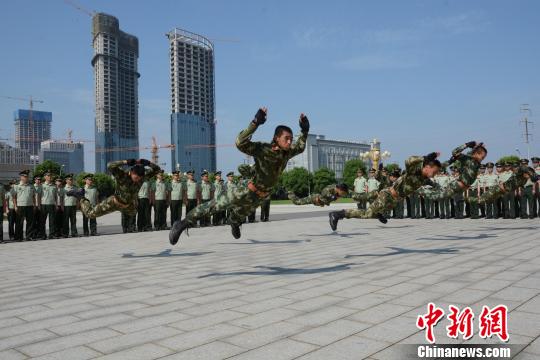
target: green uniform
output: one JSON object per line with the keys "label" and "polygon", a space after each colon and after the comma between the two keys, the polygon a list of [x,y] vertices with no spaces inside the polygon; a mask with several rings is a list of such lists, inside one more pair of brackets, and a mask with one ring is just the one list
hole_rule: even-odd
{"label": "green uniform", "polygon": [[[227,196],[227,190],[225,184],[226,183],[222,180],[219,181],[215,180],[214,185],[214,198],[222,197],[223,196]],[[219,211],[221,212],[216,212],[213,216],[212,221],[213,225],[221,225],[225,219],[226,213],[225,211]]]}
{"label": "green uniform", "polygon": [[157,230],[162,230],[166,229],[167,225],[166,217],[168,197],[169,197],[169,191],[170,191],[168,183],[158,179],[153,185],[152,188],[154,195],[154,228]]}
{"label": "green uniform", "polygon": [[[534,193],[535,199],[533,203],[534,212],[534,216],[540,216],[540,181],[538,180],[535,184],[533,189]],[[538,177],[540,180],[540,172],[540,166],[534,169]]]}
{"label": "green uniform", "polygon": [[479,190],[478,191],[480,179],[478,179],[473,182],[468,190],[467,189],[468,195],[468,200],[470,207],[470,215],[471,219],[478,219],[479,217],[479,208],[478,204]]}
{"label": "green uniform", "polygon": [[[510,191],[508,192],[504,192],[501,197],[502,199],[503,214],[504,218],[515,218],[515,209],[514,202],[515,200],[514,191]],[[504,183],[512,177],[513,173],[511,170],[504,170],[499,176],[499,182]]]}
{"label": "green uniform", "polygon": [[41,207],[41,227],[44,236],[45,234],[45,226],[48,218],[49,235],[48,233],[48,237],[54,237],[57,231],[56,226],[57,189],[54,183],[49,183],[45,182],[42,186]]}
{"label": "green uniform", "polygon": [[45,239],[46,237],[45,230],[44,223],[42,223],[42,217],[43,219],[41,208],[42,186],[41,184],[34,183],[35,195],[34,219],[33,226],[33,231],[35,239]]}
{"label": "green uniform", "polygon": [[[213,197],[214,189],[214,188],[213,184],[208,181],[207,181],[202,180],[200,184],[201,203],[205,203],[211,201]],[[209,215],[200,220],[200,225],[203,226],[209,226],[211,222],[211,216]]]}
{"label": "green uniform", "polygon": [[[450,219],[450,197],[446,197],[438,200],[439,216],[442,220],[443,218]],[[435,176],[434,180],[443,193],[449,185],[451,179],[448,175],[444,174],[439,175]]]}
{"label": "green uniform", "polygon": [[[97,222],[95,218],[90,219],[83,214],[83,231],[85,236],[91,235],[93,236],[97,235]],[[85,193],[85,198],[89,201],[92,206],[96,206],[98,202],[99,198],[99,193],[96,187],[92,185],[93,186],[84,185]]]}
{"label": "green uniform", "polygon": [[[397,203],[406,197],[414,193],[421,187],[425,185],[434,185],[432,181],[422,175],[423,163],[423,156],[410,156],[405,163],[405,173],[401,176],[389,187],[379,191],[379,195],[366,211],[354,209],[345,210],[345,218],[374,218],[380,214],[384,214],[395,207]],[[396,192],[398,198],[394,198],[391,193],[391,189]]]}
{"label": "green uniform", "polygon": [[322,190],[320,194],[313,194],[309,196],[301,198],[298,198],[293,192],[289,192],[288,196],[290,200],[292,200],[293,204],[298,205],[304,205],[311,204],[322,207],[330,205],[330,204],[335,201],[340,197],[337,193],[335,185],[328,185]]}
{"label": "green uniform", "polygon": [[56,209],[55,218],[55,228],[56,230],[55,237],[65,237],[68,235],[64,233],[64,211],[65,191],[63,186],[56,186],[57,190],[57,203],[58,205]]}
{"label": "green uniform", "polygon": [[144,181],[141,186],[138,192],[137,222],[137,229],[139,232],[152,230],[151,219],[150,191],[150,186],[148,181]]}
{"label": "green uniform", "polygon": [[171,211],[171,225],[176,221],[181,219],[182,215],[182,207],[185,188],[186,187],[184,182],[180,180],[176,181],[172,180],[170,188],[171,190],[170,194],[171,198],[170,213]]}
{"label": "green uniform", "polygon": [[[120,211],[134,217],[137,212],[137,203],[138,195],[142,182],[138,183],[133,182],[128,173],[122,169],[124,160],[117,161],[109,162],[108,169],[116,180],[116,187],[115,194],[109,197],[95,206],[92,206],[89,201],[83,199],[81,202],[81,210],[86,217],[90,218],[96,218],[115,211]],[[150,170],[147,170],[144,178],[149,179],[161,170],[158,165],[150,163]]]}
{"label": "green uniform", "polygon": [[24,184],[22,182],[14,186],[13,192],[16,199],[17,211],[17,219],[15,233],[15,239],[19,241],[23,241],[23,228],[25,221],[26,223],[25,236],[26,240],[33,240],[35,235],[33,231],[34,213],[35,189],[33,185],[28,183]]}
{"label": "green uniform", "polygon": [[199,192],[200,190],[198,185],[194,180],[188,179],[186,183],[186,195],[187,201],[186,210],[186,214],[196,207],[198,204],[199,196]]}
{"label": "green uniform", "polygon": [[6,192],[3,185],[1,183],[0,185],[0,217],[1,215],[0,222],[0,242],[3,242],[3,227],[4,219],[5,207],[4,207],[6,199]]}
{"label": "green uniform", "polygon": [[[483,188],[483,193],[489,188],[499,185],[499,178],[497,174],[491,173],[486,173],[483,178],[483,184],[482,182]],[[499,212],[497,199],[493,200],[495,201],[490,201],[485,203],[486,211],[486,218],[489,219],[498,218],[498,214]]]}
{"label": "green uniform", "polygon": [[432,190],[433,192],[433,187],[429,186],[424,186],[418,190],[422,193],[424,197],[425,209],[425,215],[426,219],[432,219],[435,215],[435,203],[430,197]]}
{"label": "green uniform", "polygon": [[10,241],[15,239],[15,231],[17,218],[16,213],[14,207],[14,203],[13,186],[11,186],[9,190],[9,191],[6,192],[6,197],[8,209],[8,233]]}
{"label": "green uniform", "polygon": [[517,189],[525,185],[529,179],[525,178],[524,174],[528,174],[533,177],[535,174],[533,170],[527,166],[520,166],[515,173],[513,173],[502,183],[502,187],[499,185],[494,186],[487,189],[478,200],[478,202],[483,203],[490,201],[493,201],[499,197],[503,196],[508,193],[513,193]]}
{"label": "green uniform", "polygon": [[[367,181],[365,177],[361,176],[362,177],[358,177],[354,180],[353,195],[360,194],[358,195],[366,194]],[[357,208],[365,210],[366,208],[366,202],[367,201],[362,198],[358,200],[354,199],[357,201]]]}
{"label": "green uniform", "polygon": [[529,179],[520,189],[520,216],[522,219],[529,218],[535,218],[534,211],[534,207],[533,202],[534,198],[533,191],[534,183]]}
{"label": "green uniform", "polygon": [[[76,220],[77,204],[78,201],[76,197],[72,196],[66,196],[64,202],[64,221],[63,226],[65,235],[69,234],[73,237],[77,237],[78,235]],[[66,184],[64,188],[66,194],[68,191],[77,190],[77,186],[71,185],[71,186]]]}
{"label": "green uniform", "polygon": [[252,134],[257,130],[257,126],[254,122],[250,122],[249,126],[239,134],[236,140],[236,146],[241,152],[254,158],[253,175],[251,181],[257,190],[256,192],[244,187],[237,188],[232,192],[231,197],[221,197],[200,205],[189,213],[186,218],[193,227],[196,221],[217,211],[230,210],[228,220],[231,224],[240,225],[245,218],[249,214],[260,205],[261,201],[271,193],[272,189],[275,185],[290,159],[304,151],[307,136],[307,132],[300,135],[296,142],[288,150],[284,150],[277,148],[270,143],[256,142],[251,141]]}

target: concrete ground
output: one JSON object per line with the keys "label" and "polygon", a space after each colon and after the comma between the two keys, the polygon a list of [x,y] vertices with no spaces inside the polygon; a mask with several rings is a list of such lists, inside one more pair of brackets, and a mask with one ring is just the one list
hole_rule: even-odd
{"label": "concrete ground", "polygon": [[[126,234],[119,234],[119,214],[113,214],[99,220],[98,232],[109,235],[4,244],[0,244],[0,359],[226,359],[403,359],[404,345],[425,343],[424,332],[416,328],[416,318],[426,312],[426,304],[431,301],[447,311],[449,303],[460,307],[471,306],[475,314],[475,331],[482,306],[506,305],[509,309],[508,326],[511,344],[525,345],[515,349],[518,359],[540,359],[540,225],[538,220],[392,220],[385,226],[375,221],[348,220],[340,222],[338,232],[334,233],[328,228],[327,209],[284,205],[271,207],[271,222],[244,225],[242,239],[232,239],[229,227],[193,229],[174,248],[168,243],[166,231]],[[463,342],[446,338],[445,320],[435,328],[437,343]],[[476,335],[466,343],[500,343],[496,338],[486,341]]]}

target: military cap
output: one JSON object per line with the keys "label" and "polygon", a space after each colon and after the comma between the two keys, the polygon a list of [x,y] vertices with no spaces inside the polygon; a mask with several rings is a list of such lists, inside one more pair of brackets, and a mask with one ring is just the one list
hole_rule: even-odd
{"label": "military cap", "polygon": [[63,182],[63,178],[60,176],[58,176],[55,180],[55,182]]}
{"label": "military cap", "polygon": [[93,179],[94,177],[94,175],[92,174],[86,174],[83,179],[85,180],[88,179]]}
{"label": "military cap", "polygon": [[65,179],[69,179],[69,178],[73,179],[73,174],[71,173],[67,174],[66,174],[64,178]]}
{"label": "military cap", "polygon": [[486,164],[481,164],[480,167],[480,169],[485,169],[486,168]]}
{"label": "military cap", "polygon": [[494,163],[492,162],[488,162],[486,165],[487,168],[493,168],[494,167]]}
{"label": "military cap", "polygon": [[180,172],[176,170],[171,172],[173,173],[171,174],[175,175],[178,175]]}
{"label": "military cap", "polygon": [[232,171],[230,172],[228,172],[226,176],[228,177],[229,176],[234,176],[234,172]]}
{"label": "military cap", "polygon": [[216,171],[214,175],[218,175],[221,176],[222,175],[222,171],[217,171],[217,173]]}
{"label": "military cap", "polygon": [[376,171],[376,170],[372,168],[368,171],[371,173],[375,173]]}
{"label": "military cap", "polygon": [[201,176],[208,176],[208,171],[204,170],[201,174]]}
{"label": "military cap", "polygon": [[187,174],[192,174],[193,176],[194,172],[193,170],[190,170],[185,173]]}
{"label": "military cap", "polygon": [[533,162],[540,162],[540,158],[538,157],[532,157],[531,160]]}
{"label": "military cap", "polygon": [[33,178],[34,182],[36,180],[41,180],[41,177],[38,175],[34,175]]}
{"label": "military cap", "polygon": [[43,176],[48,176],[52,175],[52,172],[48,171],[46,171]]}
{"label": "military cap", "polygon": [[505,162],[504,165],[506,167],[508,167],[512,165],[511,162]]}
{"label": "military cap", "polygon": [[497,162],[495,165],[497,167],[502,167],[505,165],[502,163]]}
{"label": "military cap", "polygon": [[20,172],[19,173],[20,176],[24,176],[28,177],[29,175],[30,170],[24,170]]}
{"label": "military cap", "polygon": [[523,164],[527,164],[529,163],[529,159],[524,158],[520,160],[520,163]]}

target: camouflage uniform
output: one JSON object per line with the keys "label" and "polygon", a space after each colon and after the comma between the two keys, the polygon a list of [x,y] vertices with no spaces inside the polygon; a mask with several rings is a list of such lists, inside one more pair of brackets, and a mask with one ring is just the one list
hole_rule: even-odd
{"label": "camouflage uniform", "polygon": [[[366,178],[363,176],[359,176],[361,177],[357,177],[354,181],[354,192],[352,193],[352,197],[356,202],[357,200],[357,205],[358,209],[362,209],[365,210],[366,208],[366,204],[367,198],[365,199],[360,195],[364,195],[368,192],[366,190],[367,182]],[[358,198],[353,197],[358,195]]]}
{"label": "camouflage uniform", "polygon": [[[125,164],[124,160],[108,162],[108,169],[116,180],[116,187],[115,194],[109,197],[95,206],[92,206],[88,200],[83,198],[80,203],[81,211],[87,218],[96,218],[116,211],[120,211],[130,216],[135,216],[137,212],[137,203],[138,193],[144,179],[140,183],[134,183],[128,173],[121,168]],[[144,178],[149,179],[160,171],[160,167],[156,164],[150,163],[150,170],[146,172]]]}
{"label": "camouflage uniform", "polygon": [[[405,165],[406,169],[405,174],[398,178],[391,187],[386,188],[380,191],[378,196],[367,211],[355,209],[351,209],[345,210],[345,218],[375,218],[379,214],[383,214],[389,210],[393,209],[396,205],[406,197],[416,192],[421,187],[425,185],[434,185],[432,181],[422,175],[423,161],[425,157],[419,156],[411,156],[406,160]],[[391,189],[393,189],[398,195],[397,199],[392,196]]]}
{"label": "camouflage uniform", "polygon": [[[223,196],[227,196],[227,194],[225,186],[225,182],[221,179],[220,181],[215,180],[214,185],[214,198],[222,197]],[[221,225],[225,219],[226,214],[225,211],[221,211],[214,214],[212,220],[213,225]]]}
{"label": "camouflage uniform", "polygon": [[272,190],[286,166],[287,162],[293,157],[304,151],[307,136],[307,132],[301,134],[295,143],[287,150],[283,150],[270,143],[256,142],[251,141],[251,137],[258,127],[255,122],[250,122],[249,126],[239,134],[236,140],[236,146],[242,152],[253,157],[255,162],[253,169],[253,176],[250,181],[256,187],[257,192],[251,190],[246,187],[239,187],[233,190],[230,197],[225,197],[215,198],[208,202],[200,205],[187,214],[186,219],[191,226],[195,225],[196,221],[206,216],[213,214],[217,211],[229,210],[228,220],[230,224],[240,225],[247,215],[259,206],[261,202]]}
{"label": "camouflage uniform", "polygon": [[309,196],[302,198],[298,198],[293,192],[289,192],[288,196],[291,201],[296,205],[304,205],[311,204],[322,207],[330,205],[330,204],[335,201],[340,197],[337,193],[335,185],[328,185],[322,190],[320,194],[313,194]]}
{"label": "camouflage uniform", "polygon": [[528,174],[532,177],[534,177],[535,173],[533,169],[527,166],[520,166],[515,173],[514,173],[506,180],[500,185],[497,185],[490,187],[479,197],[478,202],[481,203],[491,202],[507,193],[513,192],[520,187],[524,186],[529,179],[525,178],[524,174]]}

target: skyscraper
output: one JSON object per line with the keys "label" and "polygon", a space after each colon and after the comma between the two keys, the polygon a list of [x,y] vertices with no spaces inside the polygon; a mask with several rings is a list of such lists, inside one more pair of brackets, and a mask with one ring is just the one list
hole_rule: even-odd
{"label": "skyscraper", "polygon": [[138,79],[140,75],[137,70],[138,48],[138,39],[134,36],[119,30],[119,22],[117,18],[103,13],[98,13],[93,16],[93,26],[92,30],[94,54],[92,60],[95,82],[95,112],[96,172],[105,172],[108,161],[139,157],[138,122]]}
{"label": "skyscraper", "polygon": [[54,140],[49,140],[41,143],[40,158],[42,161],[47,160],[53,161],[63,166],[62,173],[73,173],[77,174],[84,171],[84,144],[81,142]]}
{"label": "skyscraper", "polygon": [[203,170],[216,171],[216,153],[215,146],[216,140],[215,121],[214,72],[214,51],[212,42],[203,36],[179,29],[174,29],[167,34],[170,44],[171,114],[171,143],[176,146],[172,151],[172,165],[173,169],[178,166],[183,170],[194,169],[199,175]]}
{"label": "skyscraper", "polygon": [[22,110],[20,109],[14,112],[15,138],[15,143],[17,148],[28,151],[30,155],[37,155],[39,152],[41,142],[51,138],[51,133],[52,113],[48,112],[32,110]]}

